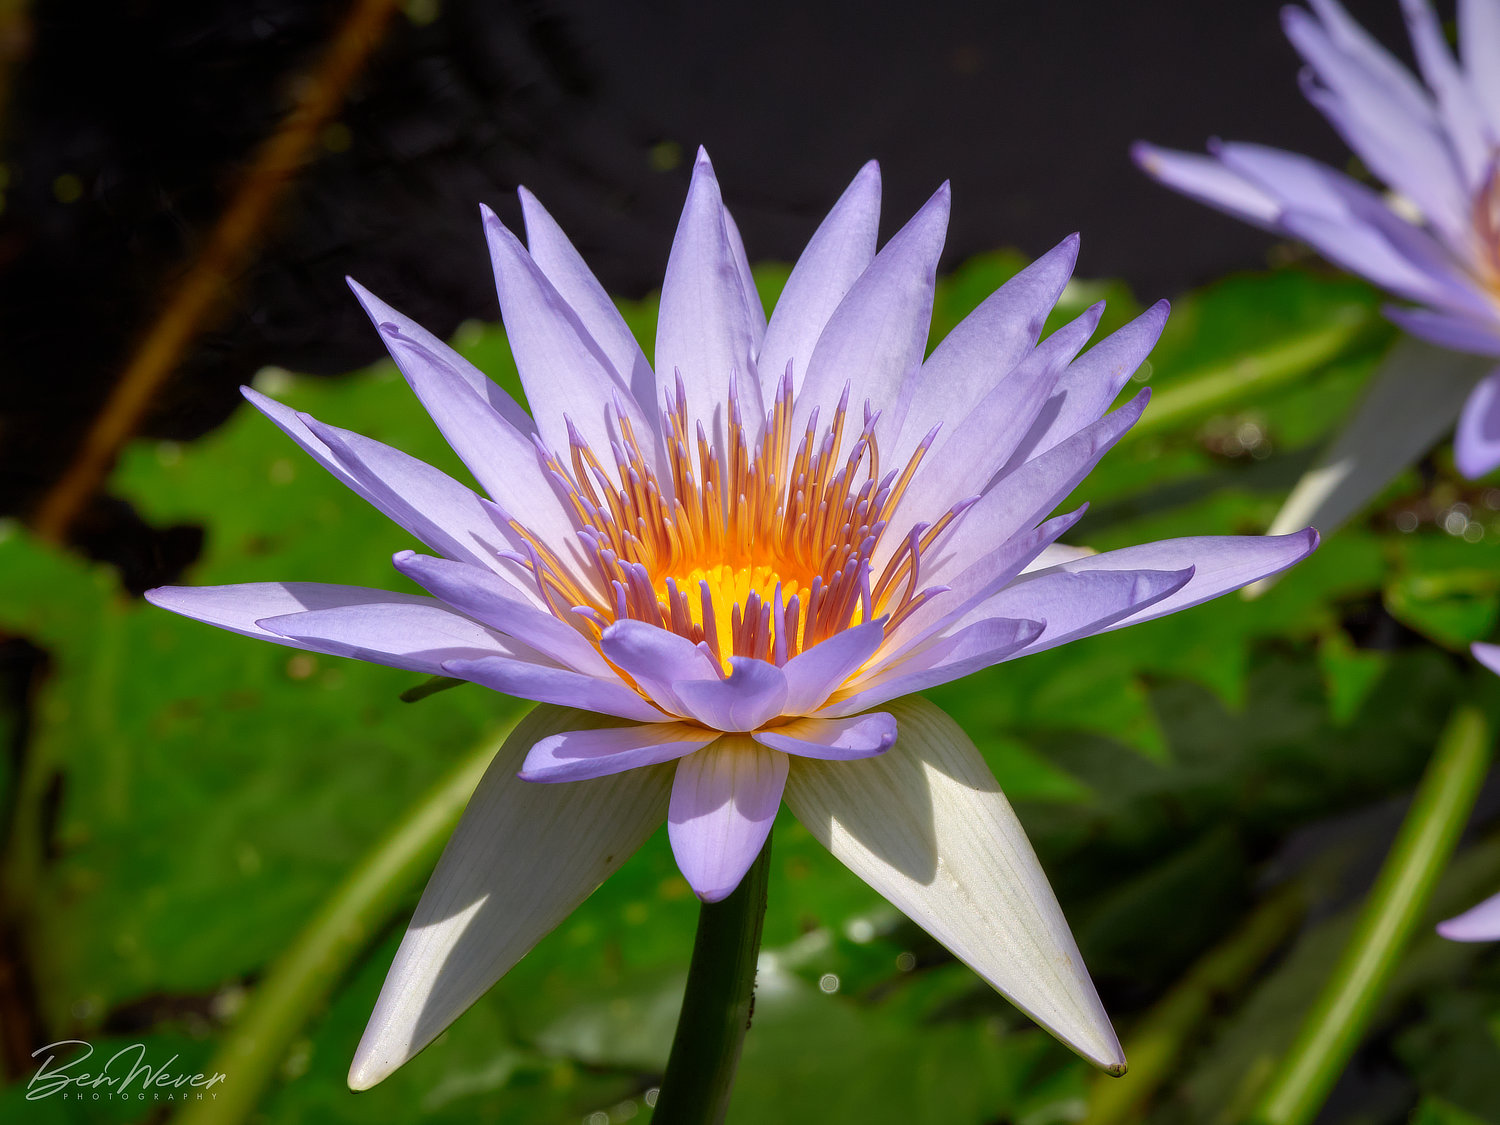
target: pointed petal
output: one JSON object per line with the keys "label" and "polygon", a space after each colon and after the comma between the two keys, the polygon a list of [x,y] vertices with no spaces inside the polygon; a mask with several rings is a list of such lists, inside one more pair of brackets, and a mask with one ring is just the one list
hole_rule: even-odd
{"label": "pointed petal", "polygon": [[789,715],[806,715],[816,710],[880,648],[884,635],[884,625],[879,621],[871,621],[833,635],[787,661],[782,669],[789,691],[782,712]]}
{"label": "pointed petal", "polygon": [[639,344],[608,294],[562,230],[531,192],[523,187],[518,190],[524,218],[529,254],[564,301],[572,308],[588,334],[596,343],[615,372],[624,379],[655,430],[659,413],[654,374]]}
{"label": "pointed petal", "polygon": [[1277,200],[1241,175],[1228,169],[1215,157],[1160,148],[1145,142],[1136,142],[1131,149],[1132,158],[1143,171],[1165,185],[1194,199],[1265,229],[1274,230],[1282,208]]}
{"label": "pointed petal", "polygon": [[1402,6],[1421,74],[1436,97],[1438,113],[1447,139],[1469,184],[1478,184],[1492,158],[1491,129],[1481,112],[1473,90],[1450,50],[1445,33],[1428,0],[1403,0]]}
{"label": "pointed petal", "polygon": [[[921,366],[930,329],[936,270],[946,235],[952,193],[945,183],[880,251],[836,309],[818,341],[794,409],[792,433],[801,434],[814,407],[826,423],[851,379],[857,394],[850,403],[853,414],[865,399],[877,410],[887,411],[896,405],[901,383]],[[896,420],[882,417],[887,427]]]}
{"label": "pointed petal", "polygon": [[993,387],[965,416],[950,419],[951,428],[939,436],[902,499],[898,513],[943,512],[958,501],[984,491],[998,472],[1009,462],[1036,425],[1065,370],[1092,335],[1104,310],[1101,302],[1053,334],[1025,358],[1010,375]]}
{"label": "pointed petal", "polygon": [[1443,348],[1490,357],[1500,356],[1500,321],[1479,319],[1473,316],[1430,309],[1387,306],[1383,311],[1387,318],[1414,336]]}
{"label": "pointed petal", "polygon": [[695,645],[684,637],[664,629],[635,620],[620,620],[606,629],[601,639],[601,649],[609,661],[626,673],[659,705],[680,715],[689,716],[692,710],[683,701],[677,690],[681,683],[693,680],[720,680],[721,668],[704,646]]}
{"label": "pointed petal", "polygon": [[520,434],[528,435],[534,431],[533,420],[509,394],[436,336],[373,294],[350,277],[347,282],[389,349],[396,364],[426,406],[430,398],[441,402],[445,386],[461,384],[467,387]]}
{"label": "pointed petal", "polygon": [[537,659],[539,655],[525,644],[500,635],[459,614],[436,599],[399,599],[393,594],[384,601],[264,616],[255,623],[260,628],[315,651],[364,660],[434,675],[443,675],[449,661],[486,658]]}
{"label": "pointed petal", "polygon": [[669,838],[680,869],[697,896],[705,902],[721,901],[737,887],[763,847],[778,811],[788,772],[788,756],[762,747],[743,735],[727,735],[678,763],[668,814]]}
{"label": "pointed petal", "polygon": [[1337,0],[1310,0],[1313,9],[1333,43],[1368,73],[1394,97],[1400,100],[1413,118],[1420,120],[1432,119],[1434,111],[1431,97],[1407,67],[1403,64],[1352,18]]}
{"label": "pointed petal", "polygon": [[561,706],[580,706],[589,711],[645,723],[661,722],[669,716],[645,700],[640,694],[619,680],[595,677],[541,663],[491,656],[474,659],[445,660],[440,673],[477,683],[508,695]]}
{"label": "pointed petal", "polygon": [[[409,321],[362,289],[354,287],[398,367],[440,431],[476,479],[503,510],[549,542],[573,535],[571,522],[542,467],[531,435],[538,428],[509,396],[446,347]],[[345,442],[369,442],[360,436]]]}
{"label": "pointed petal", "polygon": [[526,643],[547,657],[573,669],[590,675],[613,676],[606,662],[579,631],[536,605],[524,592],[495,573],[465,564],[404,551],[392,558],[396,569],[460,612],[512,637],[524,638]]}
{"label": "pointed petal", "polygon": [[802,718],[775,728],[753,732],[754,741],[781,753],[830,761],[850,760],[874,756],[884,752],[895,742],[898,728],[892,715],[882,712],[868,712],[845,718]]}
{"label": "pointed petal", "polygon": [[1500,894],[1496,894],[1462,914],[1438,924],[1437,931],[1442,937],[1455,941],[1470,942],[1500,940]]}
{"label": "pointed petal", "polygon": [[1044,633],[1046,622],[1028,619],[1004,620],[992,618],[964,627],[952,636],[939,638],[913,651],[883,662],[867,676],[840,693],[819,713],[823,716],[846,716],[864,711],[893,699],[958,679],[1007,659]]}
{"label": "pointed petal", "polygon": [[[1002,473],[976,502],[964,511],[927,567],[926,577],[931,582],[956,583],[964,571],[984,561],[985,556],[1002,549],[1009,552],[1009,541],[1034,525],[1064,499],[1137,420],[1149,400],[1149,390],[1143,390],[1130,401],[1034,457]],[[1031,560],[1029,555],[1017,563],[1018,568]],[[1061,526],[1054,534],[1062,535],[1067,528]],[[1046,543],[1038,542],[1037,551]]]}
{"label": "pointed petal", "polygon": [[[1318,546],[1319,534],[1309,528],[1285,535],[1188,537],[1143,544],[1098,554],[1091,554],[1025,576],[1005,592],[1017,591],[1023,605],[1027,584],[1049,575],[1118,572],[1145,570],[1167,571],[1191,568],[1192,573],[1186,583],[1162,598],[1143,605],[1089,632],[1107,631],[1150,620],[1191,607],[1284,570],[1307,557]],[[1015,603],[1007,602],[999,607],[1002,613],[1015,609]]]}
{"label": "pointed petal", "polygon": [[730,658],[732,671],[728,678],[686,681],[676,685],[677,693],[686,707],[688,716],[705,725],[722,731],[741,732],[754,730],[770,719],[782,713],[788,694],[788,681],[781,668],[762,660],[737,656]]}
{"label": "pointed petal", "polygon": [[767,319],[749,263],[742,237],[731,213],[725,208],[724,213],[725,232],[739,277],[751,323],[751,331],[753,344],[752,355],[758,354],[767,326]]}
{"label": "pointed petal", "polygon": [[[679,373],[685,387],[690,425],[701,420],[716,450],[723,450],[728,424],[727,406],[732,379],[738,378],[749,406],[762,400],[753,357],[758,339],[751,304],[759,299],[746,291],[730,238],[720,191],[707,155],[700,148],[684,209],[674,238],[661,293],[655,352],[658,405],[668,396],[674,397]],[[758,409],[745,409],[744,419],[751,444],[758,439],[763,419]]]}
{"label": "pointed petal", "polygon": [[514,773],[532,745],[551,734],[586,727],[598,718],[576,710],[540,707],[520,722],[485,773],[424,892],[393,963],[354,1058],[348,1084],[357,1091],[377,1084],[428,1044],[582,902],[645,841],[665,817],[672,767],[661,766],[565,785],[536,785],[519,780]]}
{"label": "pointed petal", "polygon": [[1456,465],[1467,478],[1474,479],[1483,476],[1500,465],[1500,369],[1496,369],[1482,380],[1470,395],[1461,411],[1455,436],[1454,449]]}
{"label": "pointed petal", "polygon": [[[961,546],[962,556],[941,559],[931,568],[930,580],[940,580],[946,591],[920,606],[892,631],[890,644],[880,653],[875,667],[882,668],[905,657],[929,638],[968,616],[973,608],[1011,583],[1046,546],[1072,528],[1087,510],[1087,505],[1050,519],[1023,534],[1006,533],[1003,528],[984,525]],[[964,559],[973,560],[959,570]]]}
{"label": "pointed petal", "polygon": [[[603,462],[613,436],[606,415],[613,407],[623,410],[640,434],[655,434],[660,428],[645,416],[621,373],[616,371],[598,343],[590,336],[580,320],[518,240],[489,209],[482,209],[506,334],[540,435],[550,450],[566,458],[570,442],[565,418],[569,420]],[[642,454],[655,461],[655,443],[647,442]]]}
{"label": "pointed petal", "polygon": [[1470,646],[1472,655],[1493,672],[1500,674],[1500,646],[1477,642]]}
{"label": "pointed petal", "polygon": [[225,630],[295,648],[325,651],[311,642],[300,641],[269,630],[257,624],[261,620],[309,611],[371,606],[396,603],[424,607],[438,606],[432,598],[361,587],[312,583],[265,582],[201,587],[164,586],[146,591],[144,597],[153,605]]}
{"label": "pointed petal", "polygon": [[1215,151],[1225,166],[1274,197],[1282,209],[1278,224],[1283,231],[1304,239],[1331,260],[1365,276],[1396,293],[1418,301],[1456,302],[1459,307],[1484,308],[1484,303],[1473,291],[1473,282],[1451,252],[1426,231],[1397,213],[1383,195],[1321,162],[1298,154],[1256,144],[1223,142]]}
{"label": "pointed petal", "polygon": [[1168,301],[1160,300],[1134,319],[1096,344],[1069,365],[1056,382],[1053,400],[1043,412],[1041,420],[1012,458],[1015,463],[1035,457],[1104,415],[1153,349],[1167,320],[1170,307]]}
{"label": "pointed petal", "polygon": [[872,160],[861,169],[810,239],[790,275],[769,321],[756,363],[761,373],[765,409],[772,407],[775,389],[789,361],[792,365],[794,390],[802,385],[816,343],[836,308],[873,259],[877,240],[881,190],[879,166]]}
{"label": "pointed petal", "polygon": [[891,463],[902,465],[934,426],[941,426],[942,441],[1000,381],[1006,381],[1037,343],[1047,319],[1072,274],[1079,248],[1079,235],[1071,235],[1006,282],[955,327],[901,389],[900,435]]}
{"label": "pointed petal", "polygon": [[719,737],[718,733],[691,724],[665,722],[634,724],[563,732],[540,739],[529,752],[519,775],[523,780],[535,782],[565,782],[604,776],[628,770],[675,760],[702,748]]}
{"label": "pointed petal", "polygon": [[[490,429],[484,422],[497,422],[492,432],[498,441],[488,445],[487,469],[474,473],[496,502],[490,522],[497,528],[496,536],[511,550],[524,549],[525,543],[507,524],[512,516],[533,534],[554,545],[560,558],[573,560],[575,573],[589,581],[587,568],[578,564],[580,558],[574,525],[539,467],[534,446],[504,448],[500,434],[511,431],[492,414],[487,414],[475,399],[476,409],[467,415],[477,430]],[[431,468],[390,447],[354,432],[327,425],[303,413],[298,418],[363,489],[390,506],[402,505],[418,511],[434,491],[439,502],[447,496],[438,489],[446,487]]]}
{"label": "pointed petal", "polygon": [[901,729],[896,744],[882,756],[854,762],[794,761],[787,786],[786,802],[810,832],[840,860],[1041,1025],[1093,1064],[1119,1073],[1124,1071],[1124,1057],[1061,911],[1024,832],[977,749],[951,719],[925,700],[909,697],[890,707]]}
{"label": "pointed petal", "polygon": [[1195,575],[1191,562],[1180,569],[1142,569],[1120,570],[1099,569],[1071,570],[1069,565],[1087,567],[1087,560],[1022,577],[978,606],[970,617],[1027,618],[1046,622],[1046,627],[1036,639],[1010,653],[1005,659],[1015,659],[1114,628],[1125,619],[1145,620],[1154,607],[1183,590]]}
{"label": "pointed petal", "polygon": [[1492,122],[1500,122],[1500,0],[1458,0],[1459,39],[1463,64],[1483,109]]}
{"label": "pointed petal", "polygon": [[1032,573],[1064,563],[1092,556],[1099,553],[1092,548],[1055,543],[1047,547],[1022,570],[1022,574]]}
{"label": "pointed petal", "polygon": [[1427,219],[1451,235],[1463,231],[1467,225],[1465,192],[1458,167],[1432,113],[1418,111],[1354,57],[1333,43],[1323,27],[1305,10],[1290,5],[1282,11],[1284,31],[1317,78],[1303,81],[1304,93],[1378,177],[1415,203]]}
{"label": "pointed petal", "polygon": [[308,424],[307,417],[246,386],[241,388],[243,396],[336,478],[347,487],[435,551],[481,565],[489,565],[501,548],[510,546],[491,509],[480,496],[437,469],[388,446],[380,446],[385,453],[379,474],[360,464],[347,464]]}
{"label": "pointed petal", "polygon": [[1397,342],[1373,376],[1362,401],[1338,437],[1310,471],[1299,482],[1269,528],[1273,536],[1311,525],[1330,535],[1405,468],[1426,452],[1453,422],[1460,409],[1489,365],[1476,358],[1442,350],[1412,338]]}

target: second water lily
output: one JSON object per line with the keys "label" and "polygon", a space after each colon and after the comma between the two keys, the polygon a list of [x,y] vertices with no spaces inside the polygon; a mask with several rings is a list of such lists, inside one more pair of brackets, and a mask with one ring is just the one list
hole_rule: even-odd
{"label": "second water lily", "polygon": [[1413,338],[1393,350],[1356,415],[1319,465],[1304,478],[1271,529],[1276,532],[1312,522],[1326,532],[1341,523],[1457,422],[1453,456],[1463,474],[1476,478],[1500,466],[1500,0],[1458,0],[1459,58],[1455,58],[1429,0],[1402,0],[1420,80],[1357,24],[1336,0],[1312,0],[1312,12],[1289,6],[1282,15],[1286,34],[1304,61],[1303,92],[1388,190],[1384,195],[1343,172],[1301,155],[1250,143],[1216,143],[1208,157],[1138,144],[1134,156],[1146,171],[1172,188],[1270,230],[1304,241],[1330,260],[1366,278],[1410,304],[1389,306],[1385,315]]}

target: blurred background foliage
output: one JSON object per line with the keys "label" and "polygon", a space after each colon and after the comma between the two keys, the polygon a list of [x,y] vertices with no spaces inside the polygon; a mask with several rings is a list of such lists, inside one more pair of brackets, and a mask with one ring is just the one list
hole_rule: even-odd
{"label": "blurred background foliage", "polygon": [[[1500,720],[1500,696],[1463,653],[1468,641],[1494,636],[1500,607],[1500,488],[1460,480],[1443,448],[1394,483],[1368,512],[1253,603],[1234,595],[1175,616],[1010,663],[933,692],[982,747],[1031,834],[1136,1066],[1124,1080],[1098,1078],[831,859],[791,817],[778,824],[759,994],[731,1116],[737,1123],[1231,1123],[1246,1108],[1330,965],[1450,707],[1472,697]],[[422,792],[518,713],[520,704],[470,685],[407,705],[411,674],[260,644],[159,612],[123,592],[118,576],[7,525],[0,546],[0,620],[10,659],[32,670],[0,715],[9,743],[5,941],[29,974],[22,991],[33,1044],[78,1037],[102,1050],[139,1041],[179,1072],[203,1068],[260,976],[347,872]],[[697,910],[661,833],[424,1054],[371,1093],[350,1095],[343,1075],[420,885],[414,883],[315,1019],[292,1040],[257,1114],[277,1123],[411,1120],[610,1123],[647,1118],[675,1019]],[[1342,277],[1286,268],[1235,276],[1182,297],[1147,371],[1156,398],[1144,421],[1077,491],[1093,505],[1072,539],[1102,548],[1182,534],[1258,532],[1351,403],[1389,340],[1373,291]],[[404,588],[387,559],[408,540],[247,408],[198,442],[136,441],[109,483],[153,524],[200,524],[207,541],[187,581],[321,580]],[[1500,1119],[1500,958],[1491,947],[1447,944],[1423,930],[1323,1121],[1452,1125]],[[337,380],[263,369],[255,385],[303,411],[392,443],[468,479],[388,362]],[[1467,848],[1438,889],[1435,918],[1458,910],[1500,883],[1500,841],[1486,836],[1500,793],[1486,795]],[[26,1102],[24,1080],[0,1092],[0,1118],[16,1121],[157,1121],[167,1107],[149,1102]],[[940,282],[933,342],[1025,261],[1010,251],[974,257]],[[1338,349],[1263,385],[1250,378],[1266,358],[1332,323],[1353,325]],[[1139,310],[1126,285],[1075,281],[1048,329],[1107,297],[1106,331]],[[458,329],[457,347],[520,396],[503,333],[473,322]],[[1227,372],[1246,374],[1250,392],[1229,408],[1181,412],[1173,405]],[[656,312],[652,298],[623,306],[635,332],[649,342]],[[788,271],[768,265],[756,271],[769,306]]]}

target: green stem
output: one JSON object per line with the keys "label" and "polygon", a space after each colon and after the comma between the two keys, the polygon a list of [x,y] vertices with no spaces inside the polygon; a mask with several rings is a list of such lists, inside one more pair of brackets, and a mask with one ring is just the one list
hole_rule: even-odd
{"label": "green stem", "polygon": [[1278,1064],[1252,1121],[1257,1125],[1304,1125],[1312,1121],[1353,1053],[1413,931],[1425,912],[1433,887],[1449,859],[1485,775],[1491,755],[1492,735],[1485,717],[1476,705],[1459,705],[1447,723],[1394,844],[1365,903],[1347,946],[1289,1049]]}
{"label": "green stem", "polygon": [[771,843],[769,839],[737,889],[721,902],[702,905],[683,1003],[661,1090],[652,1120],[653,1125],[717,1125],[725,1120],[740,1054],[753,1009],[754,982],[766,902]]}
{"label": "green stem", "polygon": [[1176,379],[1153,397],[1150,407],[1127,435],[1127,440],[1137,440],[1224,409],[1242,406],[1250,395],[1265,392],[1294,381],[1348,353],[1381,322],[1375,310],[1364,306],[1347,306],[1320,323],[1320,327],[1292,337],[1262,351]]}
{"label": "green stem", "polygon": [[1240,928],[1203,956],[1145,1016],[1126,1040],[1125,1053],[1130,1062],[1129,1073],[1119,1078],[1100,1076],[1093,1084],[1086,1121],[1091,1125],[1113,1125],[1140,1120],[1141,1111],[1165,1081],[1177,1073],[1185,1046],[1217,1008],[1242,991],[1259,968],[1293,934],[1304,915],[1310,888],[1301,882],[1287,885],[1258,905]]}
{"label": "green stem", "polygon": [[216,1087],[217,1099],[189,1103],[175,1119],[178,1125],[232,1125],[250,1117],[302,1027],[323,1005],[337,982],[430,871],[491,759],[515,722],[482,740],[364,859],[269,969],[226,1034],[206,1071],[223,1073],[227,1079]]}

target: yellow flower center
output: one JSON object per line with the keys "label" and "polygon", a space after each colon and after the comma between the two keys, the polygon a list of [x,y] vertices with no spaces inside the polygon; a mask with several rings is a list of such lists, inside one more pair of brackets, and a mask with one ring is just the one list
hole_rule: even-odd
{"label": "yellow flower center", "polygon": [[[689,618],[696,629],[707,631],[712,626],[725,671],[729,670],[727,655],[736,652],[735,635],[746,630],[747,607],[754,606],[763,619],[761,623],[750,623],[768,651],[746,654],[769,660],[775,651],[776,633],[783,627],[784,612],[777,612],[778,595],[783,606],[805,589],[795,578],[783,577],[772,565],[758,564],[737,566],[720,563],[692,568],[673,583],[679,588],[689,590],[707,589],[709,604],[705,607],[702,598],[689,600]],[[795,633],[781,639],[795,650],[801,647],[802,621],[784,623]],[[668,589],[664,578],[657,588],[662,606],[670,606]]]}
{"label": "yellow flower center", "polygon": [[873,563],[899,501],[936,433],[927,436],[900,471],[881,476],[874,417],[866,407],[864,426],[841,458],[848,402],[841,402],[825,427],[810,420],[794,451],[790,375],[782,380],[763,435],[752,448],[734,395],[728,405],[726,449],[713,449],[701,427],[691,435],[682,387],[665,413],[665,449],[671,488],[666,488],[648,463],[628,420],[613,412],[615,472],[607,472],[594,451],[575,436],[566,462],[553,453],[544,464],[572,506],[592,574],[582,574],[517,522],[511,525],[531,549],[530,569],[551,612],[597,642],[615,621],[634,618],[707,645],[727,675],[732,655],[783,663],[804,649],[854,625],[886,616],[888,629],[935,593],[919,588],[920,556],[950,524],[959,507],[907,532],[876,575]]}

